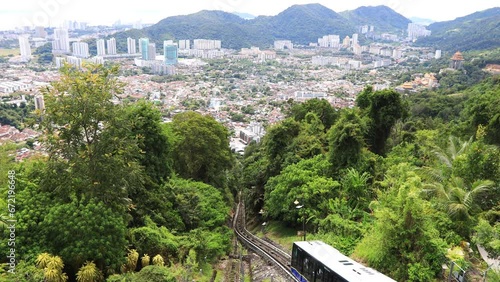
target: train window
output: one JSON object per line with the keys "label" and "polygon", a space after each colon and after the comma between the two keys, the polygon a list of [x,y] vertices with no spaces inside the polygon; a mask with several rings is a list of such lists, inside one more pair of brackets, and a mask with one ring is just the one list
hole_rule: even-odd
{"label": "train window", "polygon": [[298,247],[295,245],[294,244],[292,251],[292,266],[293,266],[297,265],[298,253]]}
{"label": "train window", "polygon": [[324,274],[323,266],[319,265],[319,267],[317,267],[315,275],[315,280],[313,281],[319,282],[323,282],[323,278]]}
{"label": "train window", "polygon": [[315,269],[314,266],[314,260],[310,257],[305,257],[303,263],[303,274],[309,281],[313,281]]}

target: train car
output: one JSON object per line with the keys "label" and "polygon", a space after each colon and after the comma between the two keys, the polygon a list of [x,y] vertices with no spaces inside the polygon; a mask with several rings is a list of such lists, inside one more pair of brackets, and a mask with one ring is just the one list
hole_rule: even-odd
{"label": "train car", "polygon": [[301,282],[392,282],[397,282],[372,268],[366,267],[344,255],[331,246],[321,241],[302,241],[300,242],[294,242],[292,251],[291,270],[293,275]]}

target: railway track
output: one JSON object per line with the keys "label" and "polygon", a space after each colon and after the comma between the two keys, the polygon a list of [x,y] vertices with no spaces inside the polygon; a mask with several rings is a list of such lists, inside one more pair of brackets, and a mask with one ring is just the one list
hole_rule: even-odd
{"label": "railway track", "polygon": [[291,256],[287,253],[272,244],[261,239],[254,235],[246,229],[245,218],[245,207],[241,200],[237,207],[235,215],[233,219],[233,228],[238,238],[245,247],[253,251],[259,255],[269,263],[274,265],[280,269],[283,274],[283,276],[289,278],[289,281],[299,281],[290,273],[290,266]]}

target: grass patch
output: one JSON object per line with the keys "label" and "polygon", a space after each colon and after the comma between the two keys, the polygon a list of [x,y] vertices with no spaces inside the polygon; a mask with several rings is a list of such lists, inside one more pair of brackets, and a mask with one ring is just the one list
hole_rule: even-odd
{"label": "grass patch", "polygon": [[[269,221],[266,226],[264,230],[265,236],[284,247],[286,250],[291,252],[293,242],[298,241],[302,241],[302,237],[297,235],[297,230],[286,226],[283,223],[274,221]],[[259,226],[255,227],[254,233],[259,237],[263,237],[262,228],[259,224]]]}
{"label": "grass patch", "polygon": [[17,56],[15,55],[20,55],[20,49],[8,49],[0,48],[0,56],[7,56],[12,55]]}

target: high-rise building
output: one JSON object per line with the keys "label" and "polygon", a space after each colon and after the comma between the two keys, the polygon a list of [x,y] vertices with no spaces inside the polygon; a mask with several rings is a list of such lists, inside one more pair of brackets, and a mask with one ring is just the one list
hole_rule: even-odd
{"label": "high-rise building", "polygon": [[190,40],[180,40],[178,41],[179,47],[179,49],[184,50],[190,49]]}
{"label": "high-rise building", "polygon": [[347,48],[350,47],[350,37],[348,36],[346,36],[343,41],[343,47]]}
{"label": "high-rise building", "polygon": [[73,54],[75,57],[84,58],[88,58],[89,56],[89,47],[87,43],[83,42],[74,42],[73,44],[72,42]]}
{"label": "high-rise building", "polygon": [[221,42],[220,40],[216,40],[198,39],[194,39],[193,42],[193,48],[195,49],[202,50],[206,50],[221,49]]}
{"label": "high-rise building", "polygon": [[97,55],[100,56],[104,56],[106,54],[105,47],[105,43],[104,39],[99,39],[96,41],[97,51]]}
{"label": "high-rise building", "polygon": [[29,40],[27,35],[21,35],[18,37],[19,43],[21,56],[23,60],[28,61],[26,60],[30,60],[31,56],[31,48]]}
{"label": "high-rise building", "polygon": [[362,47],[358,44],[353,44],[353,52],[355,55],[359,55],[358,56],[362,54]]}
{"label": "high-rise building", "polygon": [[329,48],[337,48],[339,47],[340,39],[339,35],[326,35],[321,38],[318,38],[318,44],[320,47]]}
{"label": "high-rise building", "polygon": [[111,39],[107,40],[107,51],[109,55],[116,55],[117,53],[116,43],[116,39],[114,38],[109,38]]}
{"label": "high-rise building", "polygon": [[354,33],[352,37],[352,44],[353,46],[357,44],[358,44],[358,34],[356,33]]}
{"label": "high-rise building", "polygon": [[409,23],[407,28],[408,38],[411,40],[415,40],[419,37],[424,37],[429,36],[431,35],[431,31],[426,29],[426,27],[415,23]]}
{"label": "high-rise building", "polygon": [[436,50],[435,53],[435,59],[440,59],[442,55],[442,51],[440,50]]}
{"label": "high-rise building", "polygon": [[54,31],[53,52],[60,53],[69,53],[70,51],[70,46],[68,30],[66,29],[55,29]]}
{"label": "high-rise building", "polygon": [[156,47],[155,43],[150,43],[148,44],[147,53],[147,60],[155,60],[156,58]]}
{"label": "high-rise building", "polygon": [[177,64],[178,60],[178,50],[177,45],[167,41],[165,41],[164,44],[164,61],[166,65],[173,65]]}
{"label": "high-rise building", "polygon": [[67,56],[66,59],[67,63],[75,67],[80,68],[82,67],[82,59],[74,56]]}
{"label": "high-rise building", "polygon": [[128,54],[134,54],[138,53],[136,51],[136,40],[129,37],[128,39],[127,37],[127,46]]}
{"label": "high-rise building", "polygon": [[143,60],[148,60],[149,55],[148,57],[149,39],[147,38],[140,38],[139,43],[139,48],[142,56],[141,56]]}

